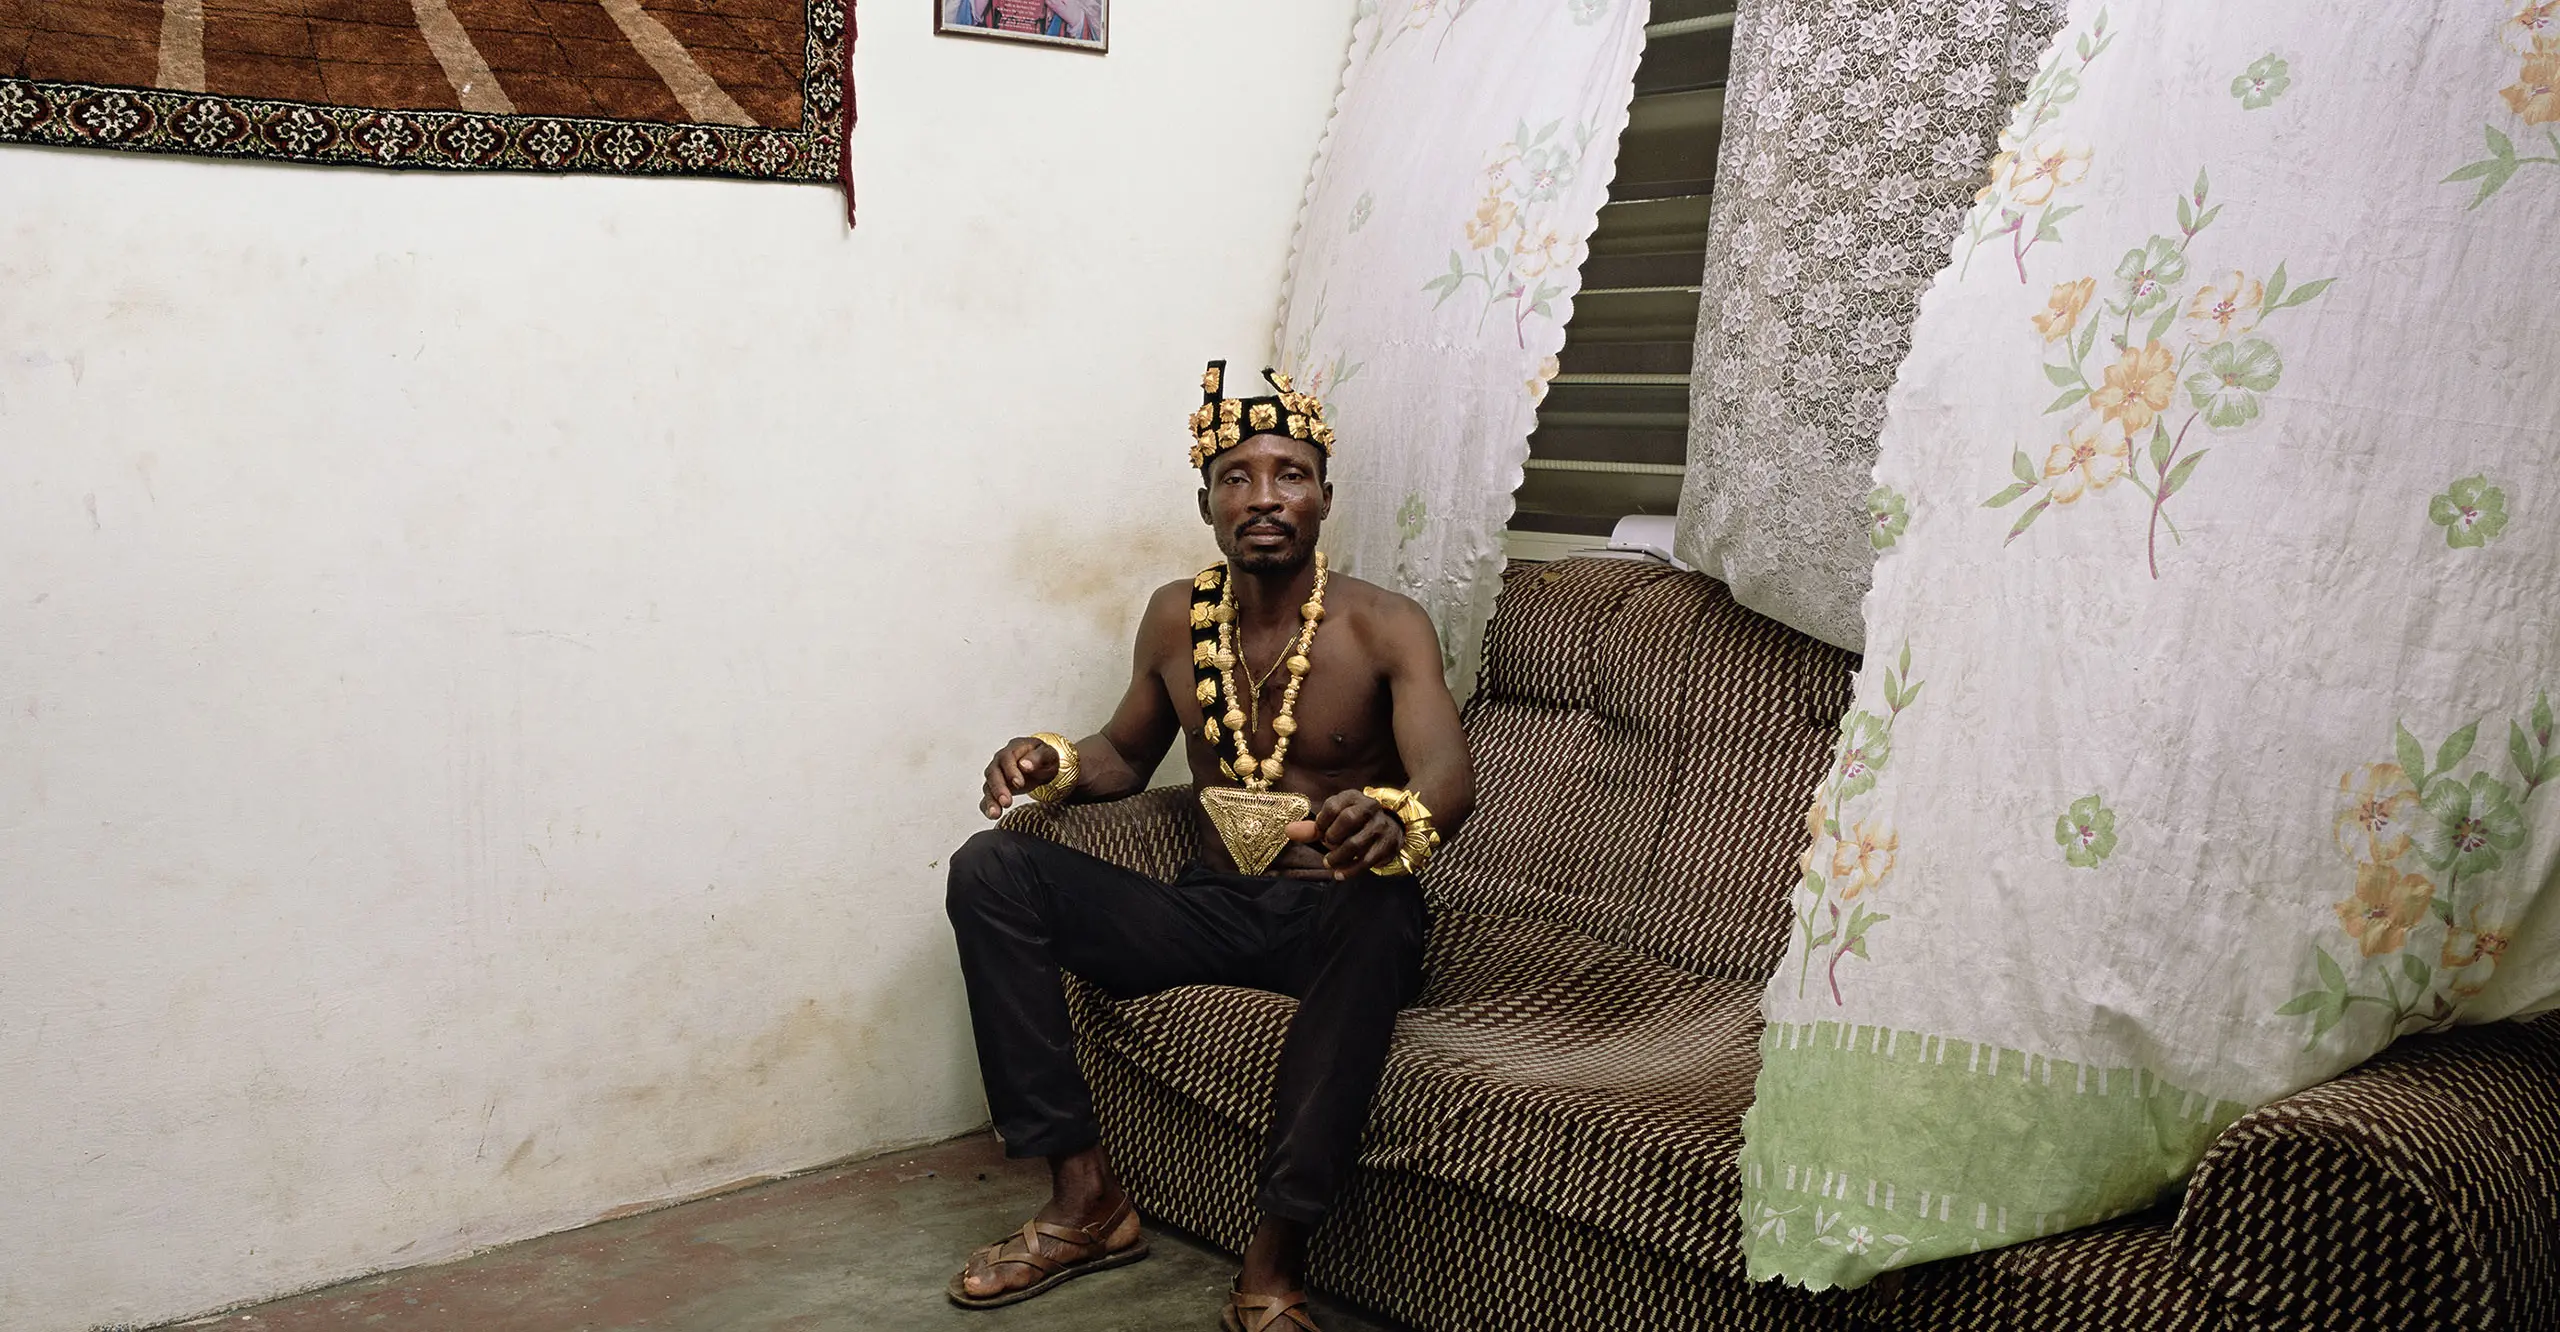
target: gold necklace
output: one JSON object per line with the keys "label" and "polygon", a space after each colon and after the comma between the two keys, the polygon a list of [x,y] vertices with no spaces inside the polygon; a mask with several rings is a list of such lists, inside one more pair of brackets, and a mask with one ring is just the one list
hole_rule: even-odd
{"label": "gold necklace", "polygon": [[1220,607],[1219,673],[1229,705],[1225,721],[1233,735],[1236,752],[1233,768],[1250,791],[1266,790],[1279,775],[1296,726],[1293,712],[1310,663],[1307,655],[1324,613],[1323,601],[1329,576],[1326,559],[1320,552],[1315,558],[1315,579],[1309,600],[1301,606],[1302,626],[1291,653],[1274,667],[1285,666],[1292,674],[1273,724],[1274,746],[1269,758],[1257,760],[1250,749],[1253,730],[1239,709],[1234,667],[1239,660],[1233,570],[1228,572]]}
{"label": "gold necklace", "polygon": [[1249,688],[1246,693],[1248,712],[1265,690],[1272,676],[1277,672],[1288,653],[1284,651],[1275,657],[1271,666],[1258,671],[1251,666],[1249,657],[1244,652],[1239,634],[1237,648],[1239,660],[1244,669]]}
{"label": "gold necklace", "polygon": [[1258,734],[1259,727],[1258,710],[1260,698],[1272,676],[1279,671],[1283,662],[1291,653],[1285,650],[1275,658],[1270,668],[1257,673],[1243,654],[1241,635],[1237,635],[1236,654],[1243,667],[1250,688],[1245,697],[1246,731]]}
{"label": "gold necklace", "polygon": [[1210,785],[1199,790],[1200,803],[1241,872],[1256,875],[1267,869],[1287,843],[1286,826],[1306,817],[1311,807],[1307,796],[1269,789],[1283,773],[1286,754],[1296,727],[1294,711],[1303,682],[1311,666],[1308,653],[1324,612],[1323,600],[1329,575],[1324,555],[1315,556],[1315,582],[1308,601],[1301,606],[1302,627],[1291,651],[1274,668],[1285,668],[1291,676],[1273,723],[1274,743],[1270,756],[1258,758],[1251,751],[1252,736],[1259,723],[1249,724],[1236,686],[1235,669],[1238,660],[1233,569],[1226,570],[1223,594],[1214,616],[1218,627],[1217,672],[1227,706],[1223,719],[1233,738],[1236,757],[1224,766],[1244,784],[1242,789]]}

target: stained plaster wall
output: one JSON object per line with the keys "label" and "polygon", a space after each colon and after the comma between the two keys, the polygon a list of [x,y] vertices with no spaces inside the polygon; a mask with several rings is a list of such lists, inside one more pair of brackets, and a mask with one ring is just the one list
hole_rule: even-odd
{"label": "stained plaster wall", "polygon": [[863,9],[860,231],[848,236],[827,190],[731,183],[397,175],[0,148],[0,1182],[0,1327],[29,1332],[156,1321],[531,1235],[754,1176],[965,1131],[985,1118],[941,901],[941,860],[976,824],[970,801],[988,750],[1020,729],[1095,725],[1127,674],[1127,636],[1146,588],[1207,562],[1178,427],[1205,355],[1263,355],[1296,203],[1337,75],[1353,3],[1123,5],[1109,57],[930,36],[921,1]]}

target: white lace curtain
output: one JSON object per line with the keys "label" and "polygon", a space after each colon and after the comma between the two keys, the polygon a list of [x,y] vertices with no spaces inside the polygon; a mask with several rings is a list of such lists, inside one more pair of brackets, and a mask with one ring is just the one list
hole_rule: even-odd
{"label": "white lace curtain", "polygon": [[2237,1115],[2340,1073],[2405,1034],[2560,1009],[2560,353],[2553,261],[2560,251],[2560,10],[2459,0],[2361,8],[2349,23],[2325,0],[2209,5],[2080,0],[2002,133],[2021,148],[1970,212],[1926,296],[1892,395],[1871,484],[1893,498],[1897,540],[1874,559],[1865,666],[1808,819],[1739,1167],[1750,1275],[1854,1287],[1880,1271],[2024,1241],[2162,1203]]}
{"label": "white lace curtain", "polygon": [[1735,29],[1733,71],[1712,218],[1693,371],[1689,468],[1679,511],[1678,550],[1684,560],[1725,580],[1743,604],[1843,648],[1863,648],[1860,606],[1876,551],[1888,548],[1908,521],[1898,499],[1871,487],[1885,395],[1908,348],[1918,295],[1937,270],[1995,151],[1995,138],[2062,16],[2055,0],[1742,0]]}
{"label": "white lace curtain", "polygon": [[1338,499],[1326,543],[1338,567],[1416,598],[1437,623],[1453,687],[1469,690],[1503,564],[1502,542],[1538,402],[1555,370],[1587,243],[1605,199],[1642,49],[1649,0],[1388,0],[1362,4],[1343,87],[1315,165],[1284,290],[1278,356],[1304,388],[1325,398],[1339,437],[1333,471]]}

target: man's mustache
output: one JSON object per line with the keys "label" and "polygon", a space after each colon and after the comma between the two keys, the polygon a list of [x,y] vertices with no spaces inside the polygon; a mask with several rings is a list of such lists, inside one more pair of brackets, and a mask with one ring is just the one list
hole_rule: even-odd
{"label": "man's mustache", "polygon": [[1236,533],[1239,540],[1253,532],[1260,530],[1274,531],[1286,537],[1294,538],[1298,533],[1294,526],[1276,518],[1258,518],[1240,526]]}

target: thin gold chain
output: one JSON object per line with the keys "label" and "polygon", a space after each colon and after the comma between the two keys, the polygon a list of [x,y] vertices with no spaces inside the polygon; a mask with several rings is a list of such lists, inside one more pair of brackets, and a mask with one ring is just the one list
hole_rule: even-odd
{"label": "thin gold chain", "polygon": [[[1245,700],[1236,697],[1234,664],[1244,664],[1249,679],[1252,667],[1240,655],[1241,634],[1236,623],[1235,572],[1231,564],[1226,572],[1219,614],[1219,668],[1222,686],[1231,710],[1228,719],[1237,756],[1233,766],[1248,790],[1266,790],[1281,773],[1294,726],[1291,721],[1304,675],[1304,664],[1294,674],[1274,720],[1274,746],[1268,758],[1257,760],[1250,748],[1253,734],[1259,731],[1258,706],[1251,716],[1242,715],[1242,705],[1259,699]],[[1291,651],[1282,657],[1282,663],[1306,657],[1322,617],[1328,573],[1326,558],[1319,552],[1315,558],[1316,575],[1310,598],[1302,608],[1302,626]],[[1248,724],[1243,728],[1234,727],[1240,718]]]}
{"label": "thin gold chain", "polygon": [[1243,651],[1242,636],[1239,631],[1236,640],[1237,659],[1244,667],[1251,690],[1244,702],[1248,729],[1255,735],[1259,734],[1258,704],[1270,678],[1277,673],[1292,651],[1295,642],[1285,643],[1269,669],[1256,673]]}

